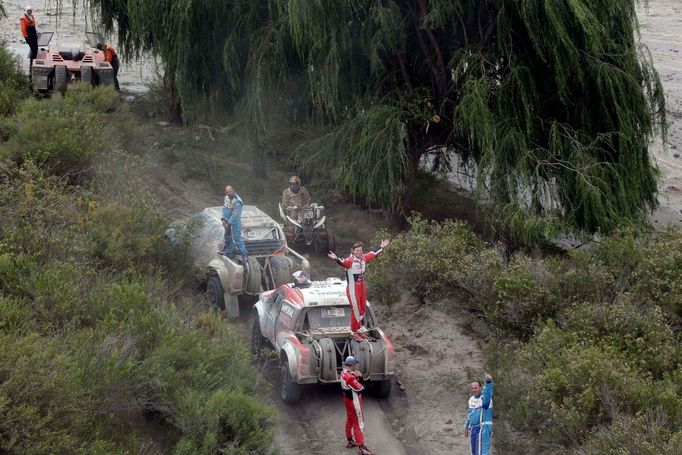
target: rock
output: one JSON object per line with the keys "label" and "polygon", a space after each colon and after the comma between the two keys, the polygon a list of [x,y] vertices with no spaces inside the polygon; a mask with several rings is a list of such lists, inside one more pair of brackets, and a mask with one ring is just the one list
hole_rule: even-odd
{"label": "rock", "polygon": [[163,127],[167,127],[170,126],[170,122],[163,121],[159,121],[161,122],[158,122],[158,125]]}
{"label": "rock", "polygon": [[451,425],[453,422],[453,420],[451,419],[449,419],[446,421],[446,425]]}
{"label": "rock", "polygon": [[400,385],[399,388],[400,390],[404,392],[405,390],[406,392],[406,389],[404,385]]}
{"label": "rock", "polygon": [[152,147],[158,147],[160,145],[158,141],[154,141],[156,142],[153,142]]}
{"label": "rock", "polygon": [[453,428],[451,427],[447,427],[443,429],[443,431],[448,432],[454,431],[453,430]]}
{"label": "rock", "polygon": [[680,157],[680,153],[675,153],[672,155],[676,158],[679,158]]}

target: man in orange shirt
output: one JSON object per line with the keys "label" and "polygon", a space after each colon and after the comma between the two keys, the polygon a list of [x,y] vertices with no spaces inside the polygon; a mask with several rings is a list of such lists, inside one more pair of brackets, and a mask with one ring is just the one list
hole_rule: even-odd
{"label": "man in orange shirt", "polygon": [[120,91],[120,88],[117,76],[120,67],[120,63],[115,50],[112,46],[102,43],[98,43],[96,48],[104,52],[105,61],[111,64],[113,70],[115,90]]}
{"label": "man in orange shirt", "polygon": [[38,36],[36,28],[36,20],[32,13],[32,8],[29,4],[26,8],[25,14],[20,19],[21,32],[26,42],[30,48],[30,65],[32,65],[32,61],[37,57],[38,49]]}

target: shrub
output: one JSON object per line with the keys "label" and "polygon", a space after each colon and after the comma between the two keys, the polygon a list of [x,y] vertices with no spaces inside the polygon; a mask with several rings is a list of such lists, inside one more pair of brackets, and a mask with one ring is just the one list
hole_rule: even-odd
{"label": "shrub", "polygon": [[[423,219],[417,214],[409,219],[410,230],[393,237],[389,248],[368,269],[368,278],[371,295],[389,302],[398,298],[400,290],[404,287],[410,288],[419,294],[433,297],[455,290],[478,297],[488,292],[487,280],[501,267],[499,255],[493,250],[485,246],[484,242],[464,222],[449,220],[440,223]],[[386,233],[382,232],[377,235],[377,239],[386,237]]]}
{"label": "shrub", "polygon": [[10,127],[13,131],[6,143],[0,148],[0,159],[8,158],[20,164],[28,160],[32,160],[49,173],[64,176],[69,176],[72,181],[79,181],[87,174],[91,161],[95,155],[104,151],[114,144],[119,136],[117,126],[108,116],[123,108],[117,94],[113,89],[105,88],[92,89],[81,85],[71,87],[64,97],[56,96],[46,100],[31,99],[25,102],[11,120]]}

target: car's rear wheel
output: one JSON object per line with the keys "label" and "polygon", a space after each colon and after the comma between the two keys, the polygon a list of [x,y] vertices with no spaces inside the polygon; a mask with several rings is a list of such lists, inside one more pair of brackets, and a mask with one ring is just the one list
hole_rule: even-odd
{"label": "car's rear wheel", "polygon": [[65,66],[60,65],[55,67],[55,90],[63,95],[66,91],[67,79],[67,70]]}
{"label": "car's rear wheel", "polygon": [[219,310],[225,310],[224,291],[218,275],[213,275],[209,277],[207,285],[207,289],[206,293],[210,307]]}
{"label": "car's rear wheel", "polygon": [[263,347],[265,342],[265,338],[263,336],[261,332],[259,319],[257,313],[256,313],[253,320],[251,336],[251,348],[253,353],[259,354]]}
{"label": "car's rear wheel", "polygon": [[90,85],[94,85],[94,75],[93,68],[90,66],[83,66],[81,69],[81,81]]}
{"label": "car's rear wheel", "polygon": [[375,395],[379,398],[386,398],[390,395],[392,387],[392,377],[384,380],[378,381],[373,384]]}
{"label": "car's rear wheel", "polygon": [[281,371],[280,396],[284,403],[291,405],[298,403],[300,399],[301,391],[301,385],[295,382],[294,378],[291,375],[289,370],[288,361],[285,356],[282,362]]}

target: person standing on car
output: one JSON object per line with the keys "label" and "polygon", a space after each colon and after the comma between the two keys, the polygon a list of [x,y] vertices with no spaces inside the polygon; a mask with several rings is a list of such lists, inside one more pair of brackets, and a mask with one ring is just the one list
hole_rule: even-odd
{"label": "person standing on car", "polygon": [[120,66],[120,62],[116,52],[114,48],[110,45],[102,43],[97,43],[97,49],[104,53],[104,60],[109,63],[112,67],[114,79],[114,85],[116,90],[120,92],[120,88],[117,76],[119,71]]}
{"label": "person standing on car", "polygon": [[364,433],[364,411],[362,399],[362,394],[364,387],[361,382],[362,376],[361,372],[357,371],[358,360],[354,356],[349,356],[345,359],[340,378],[346,412],[345,434],[347,441],[346,448],[351,448],[358,447],[360,455],[372,455],[375,453],[365,446]]}
{"label": "person standing on car", "polygon": [[304,206],[310,204],[310,195],[307,189],[301,185],[301,181],[299,177],[294,175],[289,180],[289,186],[282,192],[282,207],[292,219],[297,220],[299,210]]}
{"label": "person standing on car", "polygon": [[221,221],[225,230],[224,237],[224,245],[223,249],[218,251],[219,254],[226,256],[231,255],[235,244],[240,252],[244,264],[248,262],[248,254],[241,233],[241,215],[243,207],[243,203],[241,199],[235,192],[232,186],[228,185],[225,189],[225,194],[223,210]]}
{"label": "person standing on car", "polygon": [[468,407],[468,416],[465,422],[465,437],[471,436],[471,455],[489,455],[491,446],[492,428],[492,419],[493,405],[492,401],[493,393],[493,380],[491,374],[485,373],[485,385],[481,389],[481,383],[477,381],[470,384],[470,391],[473,395],[469,398]]}
{"label": "person standing on car", "polygon": [[24,39],[30,48],[29,59],[29,66],[32,67],[33,60],[36,59],[38,51],[38,34],[36,28],[36,21],[32,11],[32,6],[26,5],[25,14],[21,17],[20,22],[21,32]]}
{"label": "person standing on car", "polygon": [[390,241],[386,239],[381,242],[380,247],[364,254],[362,242],[358,242],[354,244],[351,251],[351,255],[344,259],[338,258],[334,252],[328,252],[328,256],[347,270],[347,287],[346,292],[352,308],[351,317],[351,328],[354,338],[362,338],[366,336],[359,331],[365,315],[366,307],[366,296],[365,277],[366,263],[373,260],[389,245]]}

